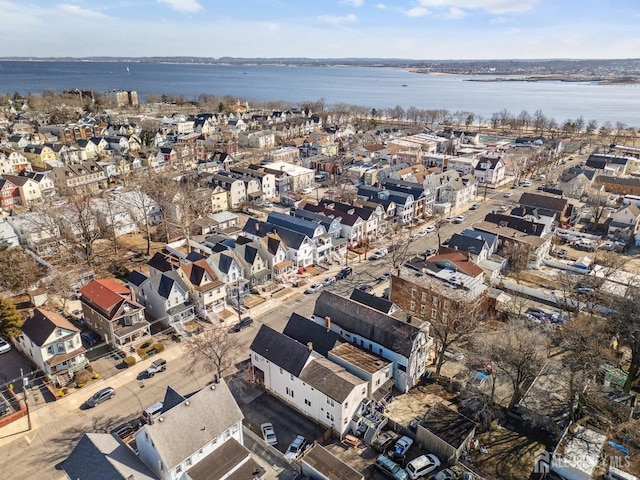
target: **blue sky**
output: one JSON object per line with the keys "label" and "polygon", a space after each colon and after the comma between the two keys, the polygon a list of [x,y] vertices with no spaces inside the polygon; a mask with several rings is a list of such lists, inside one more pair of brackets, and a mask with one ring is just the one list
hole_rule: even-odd
{"label": "blue sky", "polygon": [[0,56],[26,56],[37,57],[60,56],[131,56],[276,57],[342,58],[347,57],[434,59],[533,58],[635,58],[640,56],[640,1],[634,0],[280,0],[0,0]]}

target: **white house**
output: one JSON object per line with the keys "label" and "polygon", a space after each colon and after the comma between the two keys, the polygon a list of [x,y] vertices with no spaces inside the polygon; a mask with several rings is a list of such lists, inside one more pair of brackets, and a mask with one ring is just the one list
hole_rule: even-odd
{"label": "white house", "polygon": [[614,213],[607,232],[609,237],[619,239],[628,240],[635,237],[638,232],[638,228],[640,221],[640,207],[634,204],[631,204],[626,206]]}
{"label": "white house", "polygon": [[505,180],[506,168],[504,163],[500,157],[481,157],[479,160],[473,172],[475,178],[480,186],[485,186],[489,188],[495,188],[504,184]]}
{"label": "white house", "polygon": [[85,356],[85,350],[80,339],[80,330],[59,314],[40,308],[36,308],[32,316],[23,323],[21,335],[16,339],[16,347],[30,358],[37,367],[58,386],[64,386],[71,380],[74,372],[87,366],[89,362]]}
{"label": "white house", "polygon": [[250,453],[243,445],[242,413],[224,380],[219,380],[188,397],[182,396],[170,387],[167,388],[160,416],[136,432],[135,439],[139,458],[160,480],[189,480],[193,478],[205,478],[213,480],[221,480],[227,478],[252,478],[245,475],[237,476],[244,467],[254,471],[259,479],[264,475],[264,470],[260,469],[251,458]]}
{"label": "white house", "polygon": [[262,325],[250,347],[252,364],[255,378],[271,393],[322,425],[332,428],[341,436],[348,432],[351,426],[351,420],[360,410],[362,400],[367,399],[367,383],[340,366],[323,357],[312,349],[311,345],[306,346],[266,325]]}

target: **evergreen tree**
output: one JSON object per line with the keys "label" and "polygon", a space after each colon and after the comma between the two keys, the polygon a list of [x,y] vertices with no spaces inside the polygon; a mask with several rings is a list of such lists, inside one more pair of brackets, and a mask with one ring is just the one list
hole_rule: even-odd
{"label": "evergreen tree", "polygon": [[18,312],[14,304],[8,299],[4,298],[0,298],[0,336],[15,338],[21,334],[21,327],[24,322],[23,318]]}

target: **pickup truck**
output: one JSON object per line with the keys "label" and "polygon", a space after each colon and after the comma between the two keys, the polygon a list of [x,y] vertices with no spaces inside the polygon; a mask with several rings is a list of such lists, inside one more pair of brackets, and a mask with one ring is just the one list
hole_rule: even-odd
{"label": "pickup truck", "polygon": [[162,372],[166,370],[166,360],[160,358],[152,362],[152,364],[145,370],[146,376],[150,378],[152,377],[157,373]]}

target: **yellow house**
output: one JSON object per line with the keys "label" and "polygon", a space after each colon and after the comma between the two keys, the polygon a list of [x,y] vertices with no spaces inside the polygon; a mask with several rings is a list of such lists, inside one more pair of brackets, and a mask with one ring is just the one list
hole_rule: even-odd
{"label": "yellow house", "polygon": [[211,197],[212,203],[212,212],[215,213],[229,210],[228,209],[228,198],[227,191],[221,187],[217,186],[212,191]]}
{"label": "yellow house", "polygon": [[29,162],[30,161],[33,167],[41,169],[47,169],[51,167],[46,162],[57,160],[57,155],[51,148],[45,145],[26,145],[22,152]]}

